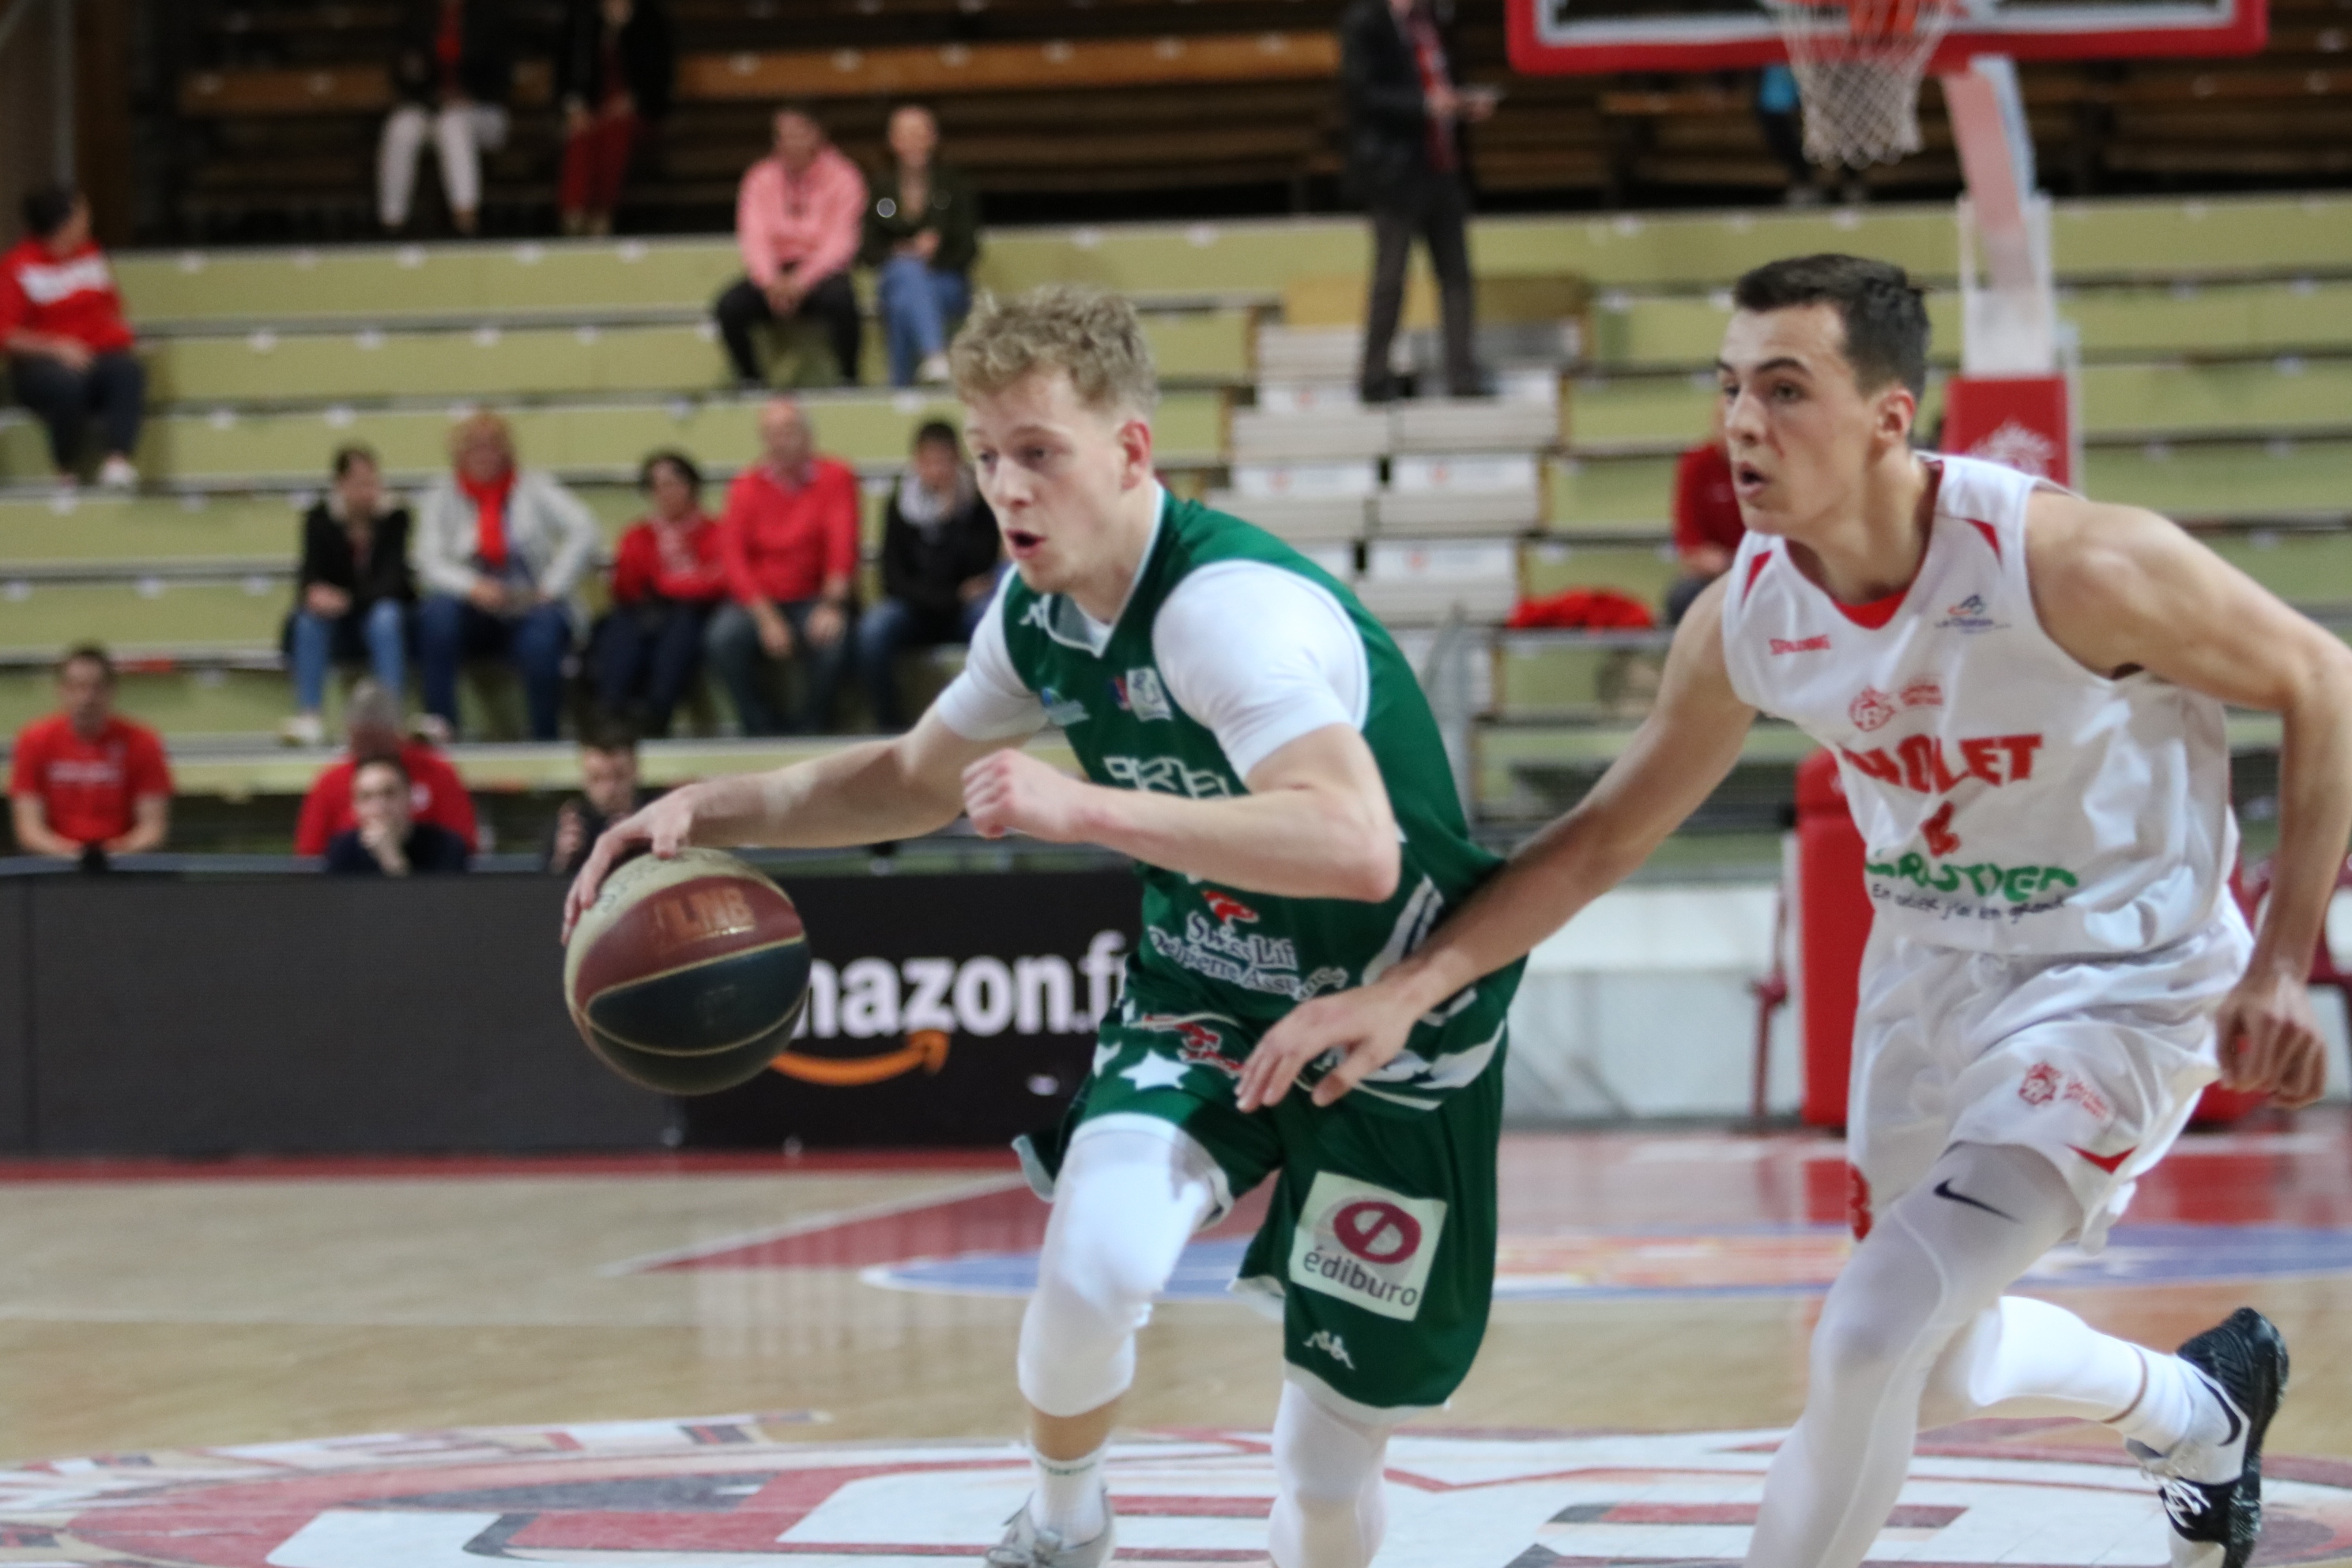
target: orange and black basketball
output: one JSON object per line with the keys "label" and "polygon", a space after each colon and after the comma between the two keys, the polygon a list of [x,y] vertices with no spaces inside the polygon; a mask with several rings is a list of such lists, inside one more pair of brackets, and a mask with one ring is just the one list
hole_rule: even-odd
{"label": "orange and black basketball", "polygon": [[785,1049],[805,1002],[812,963],[801,918],[784,892],[757,870],[722,851],[690,848],[667,860],[644,855],[616,868],[574,928],[567,956],[564,985],[572,1015],[589,1047],[622,1076],[646,1088],[677,1095],[705,1094],[749,1081]]}

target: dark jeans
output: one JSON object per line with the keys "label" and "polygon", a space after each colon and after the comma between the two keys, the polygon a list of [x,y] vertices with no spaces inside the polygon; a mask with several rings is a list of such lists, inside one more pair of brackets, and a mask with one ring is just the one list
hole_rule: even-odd
{"label": "dark jeans", "polygon": [[1805,156],[1801,119],[1796,111],[1774,112],[1759,110],[1756,115],[1766,146],[1787,171],[1791,185],[1811,184],[1815,177],[1813,168]]}
{"label": "dark jeans", "polygon": [[1475,395],[1481,388],[1475,359],[1473,282],[1466,247],[1467,193],[1457,174],[1429,171],[1398,187],[1374,194],[1370,203],[1374,256],[1360,380],[1366,398],[1383,402],[1395,394],[1388,360],[1402,310],[1411,241],[1417,233],[1426,245],[1439,288],[1446,386],[1453,396]]}
{"label": "dark jeans", "polygon": [[[704,649],[735,706],[745,735],[774,735],[787,731],[767,694],[766,681],[776,662],[768,658],[759,638],[757,624],[746,607],[729,603],[710,617]],[[797,668],[803,686],[801,709],[789,727],[793,733],[824,733],[831,729],[835,697],[855,630],[847,631],[829,647],[815,647],[806,636],[807,618],[822,600],[809,599],[778,605],[793,635],[794,650],[785,662]]]}
{"label": "dark jeans", "polygon": [[[794,319],[819,318],[825,326],[844,384],[856,384],[858,379],[862,326],[856,297],[846,271],[824,279],[802,301]],[[765,294],[747,278],[724,290],[714,302],[713,313],[737,378],[744,382],[763,382],[765,378],[752,340],[753,328],[776,319]]]}
{"label": "dark jeans", "polygon": [[464,658],[506,658],[520,667],[524,681],[532,739],[544,741],[557,739],[562,706],[564,658],[571,647],[572,626],[567,610],[558,604],[541,604],[517,619],[488,614],[461,597],[437,594],[425,599],[418,615],[418,640],[425,708],[457,731],[457,679]]}
{"label": "dark jeans", "polygon": [[645,687],[646,729],[653,736],[667,736],[671,728],[674,712],[698,665],[712,604],[662,601],[616,607],[605,619],[593,637],[598,702],[607,714],[623,715],[641,684]]}
{"label": "dark jeans", "polygon": [[907,648],[969,642],[992,601],[984,596],[949,611],[923,610],[899,599],[887,598],[863,612],[856,629],[856,662],[873,719],[880,729],[895,731],[906,727],[894,668],[897,657]]}
{"label": "dark jeans", "polygon": [[127,351],[99,354],[87,371],[74,371],[59,360],[43,354],[19,353],[11,357],[12,378],[17,398],[46,426],[54,467],[60,473],[72,471],[81,454],[90,416],[97,414],[101,425],[106,455],[129,458],[137,447],[143,407],[144,365]]}

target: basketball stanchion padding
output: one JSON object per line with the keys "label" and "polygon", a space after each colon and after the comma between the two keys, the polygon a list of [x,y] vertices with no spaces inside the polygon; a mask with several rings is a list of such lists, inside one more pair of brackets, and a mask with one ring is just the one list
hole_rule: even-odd
{"label": "basketball stanchion padding", "polygon": [[776,884],[730,854],[691,847],[667,861],[646,854],[617,867],[575,926],[567,952],[564,986],[572,1016],[590,1048],[624,1078],[648,1089],[677,1095],[710,1093],[749,1081],[785,1049],[805,1004],[812,962],[802,921],[791,900]]}

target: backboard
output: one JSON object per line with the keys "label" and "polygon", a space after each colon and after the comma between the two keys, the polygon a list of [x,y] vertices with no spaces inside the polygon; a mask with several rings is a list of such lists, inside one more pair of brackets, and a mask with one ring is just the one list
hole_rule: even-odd
{"label": "backboard", "polygon": [[[1511,66],[1523,73],[1571,75],[1632,71],[1701,71],[1765,65],[1787,58],[1772,19],[1756,0],[1507,0]],[[1962,11],[1927,68],[1930,74],[1957,69],[1976,55],[2001,55],[2021,60],[2227,56],[2257,52],[2267,34],[2267,0],[1962,0]]]}

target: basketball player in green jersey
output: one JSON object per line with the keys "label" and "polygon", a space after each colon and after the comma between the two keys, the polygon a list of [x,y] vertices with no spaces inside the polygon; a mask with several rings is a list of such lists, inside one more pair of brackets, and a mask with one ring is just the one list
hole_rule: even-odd
{"label": "basketball player in green jersey", "polygon": [[[1398,1057],[1339,1103],[1240,1110],[1234,1090],[1255,1041],[1302,1000],[1377,979],[1486,878],[1496,862],[1470,840],[1436,727],[1409,666],[1349,591],[1250,523],[1168,496],[1152,475],[1152,364],[1132,307],[1103,293],[1052,287],[977,312],[950,355],[971,446],[1013,564],[957,679],[911,732],[764,775],[715,780],[677,790],[606,833],[579,876],[567,913],[583,909],[618,855],[635,846],[852,846],[919,836],[967,814],[982,834],[1105,845],[1139,861],[1145,933],[1065,1129],[1024,1153],[1054,1208],[1017,1357],[1034,1458],[1034,1490],[985,1561],[1001,1568],[1095,1568],[1110,1561],[1115,1532],[1101,1467],[1118,1400],[1132,1380],[1135,1336],[1190,1237],[1271,1174],[1276,1195],[1235,1284],[1282,1315],[1286,1379],[1275,1425],[1272,1556],[1278,1568],[1366,1568],[1382,1535],[1381,1460],[1391,1427],[1448,1397],[1468,1370],[1486,1321],[1496,1245],[1496,1173],[1505,1022],[1517,968],[1486,976],[1426,1014]],[[1085,766],[1081,783],[1018,750],[1050,722]]]}

